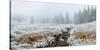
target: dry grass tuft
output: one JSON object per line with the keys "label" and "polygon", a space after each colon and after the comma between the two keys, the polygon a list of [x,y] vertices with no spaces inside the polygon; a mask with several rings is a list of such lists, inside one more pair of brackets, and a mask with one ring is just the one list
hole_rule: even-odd
{"label": "dry grass tuft", "polygon": [[23,44],[27,43],[30,44],[35,42],[39,42],[38,41],[43,39],[47,40],[47,37],[50,36],[51,36],[56,34],[53,32],[48,32],[46,33],[41,32],[37,33],[33,34],[34,33],[29,34],[25,34],[21,36],[16,39],[17,42]]}
{"label": "dry grass tuft", "polygon": [[35,42],[39,40],[44,38],[44,36],[38,35],[32,35],[26,34],[22,36],[17,38],[17,42],[22,44],[26,43],[31,44],[33,42]]}
{"label": "dry grass tuft", "polygon": [[75,32],[74,34],[76,38],[78,38],[83,41],[88,40],[92,40],[90,41],[96,40],[96,33],[94,32]]}

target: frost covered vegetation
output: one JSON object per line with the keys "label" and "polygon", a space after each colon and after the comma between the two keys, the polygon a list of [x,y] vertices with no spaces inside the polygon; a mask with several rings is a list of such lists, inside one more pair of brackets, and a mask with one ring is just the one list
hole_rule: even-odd
{"label": "frost covered vegetation", "polygon": [[[14,49],[25,48],[23,49],[27,48],[25,49],[34,48],[41,48],[50,47],[54,47],[69,46],[73,46],[88,45],[95,45],[96,43],[96,24],[95,26],[96,22],[94,21],[92,22],[83,24],[75,25],[69,24],[71,25],[67,25],[53,26],[48,26],[50,27],[45,26],[41,26],[37,27],[39,26],[36,27],[35,25],[28,26],[30,25],[25,25],[23,26],[25,27],[21,28],[20,29],[21,25],[16,25],[15,28],[16,26],[16,30],[13,30],[11,33],[11,48]],[[30,29],[29,31],[26,29]]]}
{"label": "frost covered vegetation", "polygon": [[[26,49],[40,48],[57,47],[62,47],[66,46],[66,47],[70,46],[74,46],[91,45],[95,45],[96,43],[96,7],[92,5],[89,5],[85,7],[85,4],[84,6],[82,5],[71,5],[65,6],[67,5],[60,4],[56,5],[58,4],[38,3],[40,4],[29,2],[29,3],[28,2],[24,2],[23,4],[20,2],[16,3],[18,2],[12,2],[13,5],[12,6],[11,24],[11,30],[10,35],[11,33],[10,38],[11,36],[10,42],[11,46],[10,46],[11,48],[9,49],[14,50],[24,50],[22,49],[28,50]],[[24,5],[26,3],[27,3],[29,4]],[[19,10],[17,11],[14,10]],[[24,9],[25,7],[25,11]],[[35,6],[36,5],[38,6]],[[81,7],[82,6],[84,7]],[[27,10],[29,11],[26,11]]]}

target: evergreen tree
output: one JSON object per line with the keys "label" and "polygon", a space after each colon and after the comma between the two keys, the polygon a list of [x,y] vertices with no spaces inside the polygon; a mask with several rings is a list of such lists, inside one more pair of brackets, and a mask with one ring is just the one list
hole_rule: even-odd
{"label": "evergreen tree", "polygon": [[32,15],[31,17],[30,22],[32,24],[34,24],[34,20]]}

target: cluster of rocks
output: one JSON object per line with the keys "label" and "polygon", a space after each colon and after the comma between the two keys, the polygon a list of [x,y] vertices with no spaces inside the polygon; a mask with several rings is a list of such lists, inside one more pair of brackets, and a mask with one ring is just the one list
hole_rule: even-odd
{"label": "cluster of rocks", "polygon": [[58,47],[65,46],[69,46],[69,43],[67,42],[68,38],[70,35],[69,30],[70,32],[71,28],[66,28],[66,30],[63,30],[62,28],[61,32],[63,33],[56,35],[53,36],[55,39],[54,43],[48,45],[47,47]]}

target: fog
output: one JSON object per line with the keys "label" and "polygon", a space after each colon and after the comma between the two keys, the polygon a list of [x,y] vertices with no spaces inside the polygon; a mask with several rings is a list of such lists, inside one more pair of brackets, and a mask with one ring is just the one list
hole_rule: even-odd
{"label": "fog", "polygon": [[[72,4],[65,4],[55,3],[51,3],[37,2],[33,2],[27,1],[29,2],[23,1],[12,1],[11,4],[11,16],[12,24],[19,23],[23,23],[27,24],[25,23],[30,23],[31,18],[34,18],[31,20],[34,20],[34,23],[41,23],[44,21],[42,20],[49,21],[49,24],[51,22],[52,24],[53,20],[52,19],[56,16],[60,17],[59,16],[60,14],[63,18],[64,20],[65,18],[67,13],[69,16],[70,21],[71,19],[71,24],[72,22],[74,19],[73,20],[74,13],[78,12],[79,11],[83,11],[83,10],[88,8],[88,5],[80,5],[74,4],[76,5]],[[21,22],[20,21],[21,20],[17,19],[20,20],[18,21],[20,22],[18,22],[14,20],[18,18],[21,18],[20,19],[23,21]],[[90,5],[89,7],[91,7]]]}

